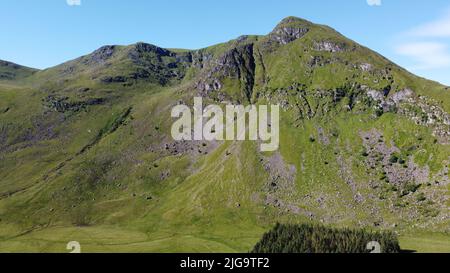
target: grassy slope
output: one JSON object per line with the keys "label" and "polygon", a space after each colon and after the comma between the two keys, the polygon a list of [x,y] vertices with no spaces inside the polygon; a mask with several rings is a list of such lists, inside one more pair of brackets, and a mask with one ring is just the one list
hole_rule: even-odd
{"label": "grassy slope", "polygon": [[[309,222],[305,215],[292,213],[265,203],[269,174],[259,160],[272,155],[260,155],[255,143],[224,143],[215,148],[195,143],[192,154],[174,155],[165,152],[164,143],[171,143],[169,136],[171,123],[170,108],[179,100],[190,101],[190,78],[195,78],[197,71],[189,71],[185,81],[176,86],[159,87],[150,82],[126,86],[119,84],[104,85],[90,80],[89,74],[110,75],[129,70],[129,64],[124,58],[127,48],[120,47],[118,56],[113,57],[114,68],[90,70],[81,65],[82,75],[60,83],[42,85],[35,80],[58,78],[64,67],[41,72],[34,75],[28,86],[0,85],[0,125],[8,129],[6,142],[13,150],[1,154],[0,251],[64,252],[67,242],[75,240],[81,242],[83,251],[182,252],[247,252],[276,221]],[[365,159],[361,156],[362,140],[358,132],[376,128],[384,133],[386,140],[405,150],[417,141],[417,134],[424,136],[419,150],[414,155],[418,163],[430,165],[432,172],[437,172],[450,152],[448,145],[435,144],[429,130],[390,113],[376,119],[369,113],[337,111],[296,124],[296,113],[292,111],[283,112],[280,153],[286,164],[295,166],[294,191],[277,193],[279,198],[334,225],[371,226],[374,216],[367,211],[368,206],[380,209],[375,216],[399,225],[401,243],[404,248],[422,251],[450,251],[450,236],[433,231],[445,230],[445,225],[409,229],[413,222],[407,219],[408,210],[391,210],[387,201],[370,198],[363,204],[354,203],[352,190],[339,174],[339,160],[343,157],[348,163],[361,193],[366,197],[373,193],[367,181],[378,176],[367,177],[367,169],[359,163]],[[273,80],[263,86],[261,67],[256,68],[257,87],[268,94],[296,82],[306,82],[310,90],[334,88],[355,73],[355,69],[338,64],[326,66],[304,74],[298,72],[310,70],[304,64],[314,53],[332,58],[337,55],[352,62],[368,62],[383,70],[386,60],[361,47],[354,53],[304,52],[318,39],[336,39],[340,42],[351,43],[335,34],[318,27],[301,40],[284,46],[264,56],[265,74]],[[442,107],[448,111],[448,98],[442,86],[416,78],[399,68],[393,66],[396,89],[410,87],[425,95],[435,98]],[[50,113],[41,100],[55,93],[75,101],[98,97],[106,98],[109,103],[88,107],[80,112]],[[338,132],[329,145],[309,141],[312,135],[318,140],[318,126],[326,132]],[[373,75],[359,75],[359,81],[375,88],[383,88],[388,82],[373,83]],[[237,41],[204,49],[218,57]],[[58,137],[45,138],[45,119],[53,122]],[[312,201],[323,196],[327,201],[325,209]],[[266,38],[250,37],[259,46]],[[309,100],[315,104],[325,103],[311,95]],[[88,94],[78,91],[82,86],[92,88]],[[43,135],[40,139],[22,138],[27,135]],[[209,150],[209,154],[199,154],[196,149]],[[41,129],[35,127],[36,120],[44,124]]]}
{"label": "grassy slope", "polygon": [[18,80],[19,81],[24,79],[32,75],[38,71],[39,70],[35,69],[18,65],[13,63],[0,60],[0,82],[5,83],[11,82],[15,82],[16,85]]}

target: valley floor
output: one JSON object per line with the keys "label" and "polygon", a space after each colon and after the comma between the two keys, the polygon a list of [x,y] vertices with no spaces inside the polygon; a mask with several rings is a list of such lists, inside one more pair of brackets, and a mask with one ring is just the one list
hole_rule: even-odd
{"label": "valley floor", "polygon": [[[71,252],[65,248],[70,240],[80,242],[82,252],[103,252],[162,253],[184,252],[195,253],[240,253],[247,253],[259,239],[262,234],[256,233],[252,236],[237,238],[231,242],[223,242],[219,237],[195,234],[159,233],[147,234],[143,232],[122,229],[114,227],[102,227],[70,227],[50,228],[25,234],[12,238],[0,238],[0,252],[33,252],[58,253]],[[421,253],[450,253],[450,235],[438,233],[414,233],[400,236],[400,243],[403,250]]]}

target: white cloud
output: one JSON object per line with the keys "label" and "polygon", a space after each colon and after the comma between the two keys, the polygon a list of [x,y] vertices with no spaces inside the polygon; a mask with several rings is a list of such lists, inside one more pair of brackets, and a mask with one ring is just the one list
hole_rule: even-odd
{"label": "white cloud", "polygon": [[371,6],[381,6],[382,4],[382,0],[367,0],[367,4]]}
{"label": "white cloud", "polygon": [[450,68],[450,40],[447,38],[450,38],[450,9],[442,16],[437,18],[436,20],[421,24],[398,36],[400,39],[395,48],[395,52],[400,55],[408,57],[407,61],[411,64],[408,68],[415,71],[420,70],[448,71]]}
{"label": "white cloud", "polygon": [[410,57],[415,64],[411,69],[416,70],[424,70],[446,68],[450,67],[450,55],[448,52],[448,47],[446,44],[437,42],[412,42],[406,43],[400,45],[395,48],[397,54],[405,56]]}
{"label": "white cloud", "polygon": [[425,37],[434,37],[443,38],[450,37],[450,11],[449,11],[441,18],[437,20],[427,23],[415,28],[408,33],[412,36]]}
{"label": "white cloud", "polygon": [[70,6],[80,6],[81,4],[81,0],[66,0],[67,4]]}

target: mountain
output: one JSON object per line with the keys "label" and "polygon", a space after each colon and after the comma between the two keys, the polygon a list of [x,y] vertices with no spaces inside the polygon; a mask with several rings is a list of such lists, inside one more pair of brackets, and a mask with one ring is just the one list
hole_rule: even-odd
{"label": "mountain", "polygon": [[[165,49],[145,43],[123,46],[105,46],[90,54],[46,70],[37,71],[0,85],[0,251],[27,251],[64,252],[68,241],[79,241],[84,251],[221,252],[248,252],[275,223],[321,223],[338,227],[361,227],[392,230],[399,233],[402,247],[424,251],[450,251],[449,155],[450,115],[449,87],[417,77],[378,54],[346,38],[331,28],[289,16],[280,23],[266,36],[242,36],[229,42],[198,50]],[[171,138],[171,108],[180,103],[192,105],[194,96],[203,96],[204,103],[281,104],[280,150],[270,153],[260,153],[258,143],[249,141],[177,142]]]}
{"label": "mountain", "polygon": [[0,61],[0,81],[13,80],[19,80],[27,77],[30,76],[38,70],[30,68],[22,66],[21,66],[17,64],[1,60]]}

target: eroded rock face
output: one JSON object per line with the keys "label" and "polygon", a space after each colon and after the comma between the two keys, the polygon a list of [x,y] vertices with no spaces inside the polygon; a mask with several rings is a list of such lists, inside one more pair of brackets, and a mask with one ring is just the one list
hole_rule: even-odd
{"label": "eroded rock face", "polygon": [[281,213],[291,213],[299,215],[303,215],[313,219],[313,213],[301,208],[298,204],[300,198],[296,196],[295,183],[295,179],[297,172],[295,165],[290,165],[285,162],[280,153],[276,153],[269,157],[262,157],[260,161],[264,169],[269,176],[269,179],[264,187],[265,187],[265,194],[264,205],[276,208]]}
{"label": "eroded rock face", "polygon": [[95,51],[90,55],[83,60],[83,63],[87,65],[91,65],[100,64],[105,62],[112,57],[115,52],[116,48],[116,46],[112,45],[108,45],[100,48]]}
{"label": "eroded rock face", "polygon": [[158,47],[157,46],[145,43],[137,43],[134,47],[129,53],[129,55],[130,59],[134,61],[139,63],[142,59],[146,53],[153,53],[157,56],[163,57],[166,56],[174,57],[176,54],[168,50]]}
{"label": "eroded rock face", "polygon": [[372,64],[368,63],[363,63],[359,65],[359,67],[362,71],[367,72],[372,71],[373,67]]}
{"label": "eroded rock face", "polygon": [[270,35],[270,39],[282,45],[285,45],[302,37],[309,31],[309,29],[305,27],[295,27],[287,26],[285,27],[281,27],[274,30]]}
{"label": "eroded rock face", "polygon": [[269,35],[269,41],[274,42],[280,45],[285,45],[294,41],[301,38],[308,33],[312,25],[310,22],[294,17],[288,17],[281,21],[273,31]]}
{"label": "eroded rock face", "polygon": [[401,153],[400,149],[393,143],[387,144],[381,132],[375,129],[369,131],[360,133],[366,150],[368,154],[366,162],[371,169],[382,168],[388,182],[393,185],[401,187],[409,183],[424,183],[428,181],[429,177],[429,170],[428,166],[424,167],[423,168],[414,163],[413,158],[400,158],[393,162],[393,155]]}
{"label": "eroded rock face", "polygon": [[417,96],[413,90],[409,89],[403,89],[389,96],[385,91],[371,90],[367,90],[367,95],[378,104],[376,105],[385,112],[390,112],[394,111],[407,117],[419,125],[426,126],[432,128],[435,136],[436,136],[441,144],[445,144],[450,142],[450,115],[441,108],[437,106],[437,103],[426,97],[422,96]]}
{"label": "eroded rock face", "polygon": [[407,100],[408,99],[413,97],[414,93],[411,89],[405,89],[400,91],[399,91],[393,94],[391,98],[392,101],[397,104]]}
{"label": "eroded rock face", "polygon": [[197,68],[199,69],[203,69],[205,67],[209,65],[212,60],[213,56],[212,54],[204,52],[204,50],[197,50],[192,53],[192,65]]}
{"label": "eroded rock face", "polygon": [[389,89],[383,90],[375,90],[369,89],[371,90],[366,90],[368,96],[374,101],[375,101],[379,108],[383,110],[383,112],[391,112],[397,110],[401,103],[409,100],[414,98],[415,94],[412,90],[408,89],[401,90],[389,96],[390,91]]}
{"label": "eroded rock face", "polygon": [[[208,65],[200,78],[195,85],[202,96],[209,96],[212,92],[221,90],[223,86],[223,79],[239,80],[241,95],[249,100],[253,92],[255,69],[255,60],[253,54],[253,44],[246,44],[235,47],[221,55],[220,57],[215,60],[208,59]],[[203,56],[196,62],[199,67],[204,67],[204,61]]]}
{"label": "eroded rock face", "polygon": [[319,42],[316,42],[314,45],[314,50],[319,51],[323,51],[335,53],[337,52],[341,52],[345,50],[345,44],[341,43],[340,44],[328,41],[323,41]]}
{"label": "eroded rock face", "polygon": [[[372,193],[378,194],[379,200],[387,205],[391,213],[406,215],[404,218],[410,221],[427,220],[420,224],[426,226],[433,222],[440,222],[448,219],[449,211],[445,204],[447,203],[448,199],[445,186],[448,185],[448,169],[446,161],[441,163],[443,167],[438,173],[433,173],[430,169],[428,165],[421,166],[416,163],[413,155],[405,153],[404,149],[397,147],[393,141],[387,142],[381,131],[373,129],[360,133],[365,148],[364,157],[364,164],[367,170],[368,175],[372,177],[378,176],[380,178],[370,181]],[[385,226],[390,220],[381,218]],[[419,146],[408,147],[408,151],[415,149]],[[430,202],[423,202],[428,199],[434,201]]]}

